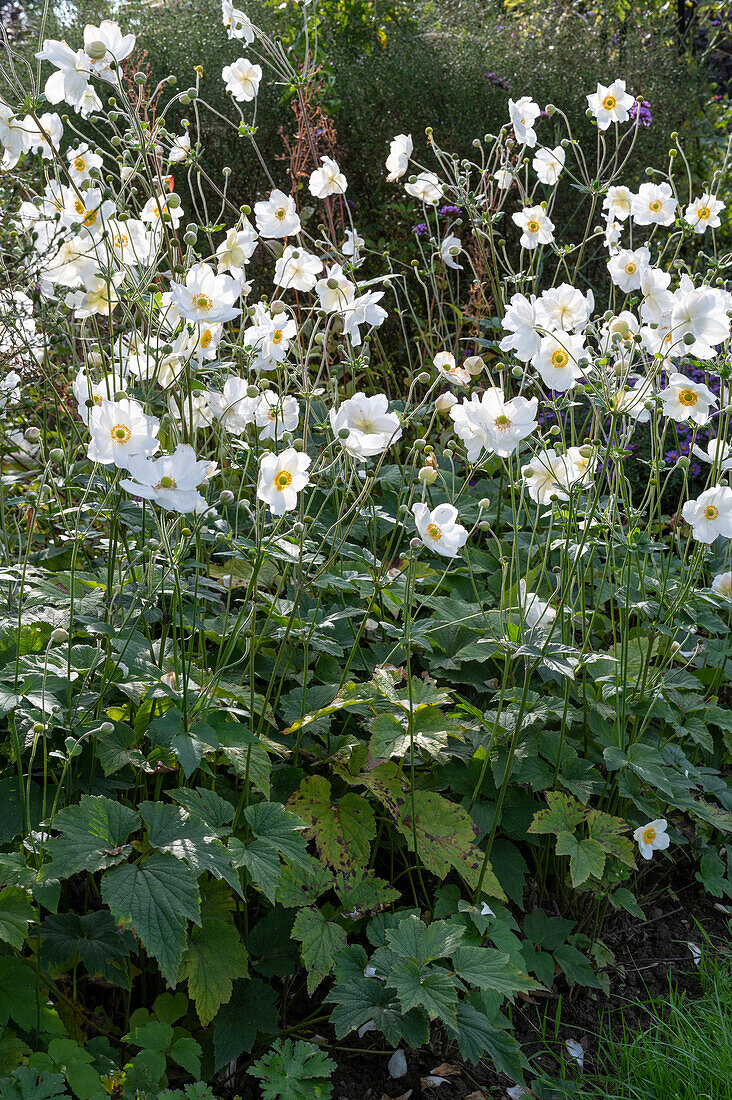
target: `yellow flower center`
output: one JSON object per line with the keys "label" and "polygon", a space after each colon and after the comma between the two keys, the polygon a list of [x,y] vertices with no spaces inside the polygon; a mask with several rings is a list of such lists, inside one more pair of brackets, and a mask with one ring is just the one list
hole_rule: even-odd
{"label": "yellow flower center", "polygon": [[656,829],[649,825],[643,832],[643,839],[645,843],[650,844],[656,839],[657,835]]}
{"label": "yellow flower center", "polygon": [[101,407],[103,403],[103,398],[101,394],[97,394],[93,396],[94,405]]}
{"label": "yellow flower center", "polygon": [[95,224],[97,219],[97,211],[95,210],[87,212],[87,213],[83,220],[84,226],[90,226]]}
{"label": "yellow flower center", "polygon": [[177,488],[177,484],[174,478],[165,475],[155,487],[156,490],[165,489],[163,490],[168,490]]}
{"label": "yellow flower center", "polygon": [[131,437],[131,431],[129,427],[123,424],[117,424],[112,427],[110,434],[113,442],[121,444],[126,443]]}
{"label": "yellow flower center", "polygon": [[560,369],[566,366],[569,360],[569,356],[567,352],[562,349],[556,349],[551,356],[551,363],[554,368]]}
{"label": "yellow flower center", "polygon": [[429,537],[435,541],[439,541],[442,537],[442,530],[436,523],[429,523],[426,528],[426,532]]}
{"label": "yellow flower center", "polygon": [[192,302],[195,308],[203,312],[209,312],[214,305],[211,298],[201,292],[200,294],[194,295]]}
{"label": "yellow flower center", "polygon": [[653,213],[659,213],[662,209],[662,202],[656,198],[649,203],[649,210]]}
{"label": "yellow flower center", "polygon": [[129,244],[129,240],[126,235],[121,233],[116,233],[113,239],[114,248],[115,247],[121,250],[125,248]]}
{"label": "yellow flower center", "polygon": [[637,266],[633,261],[627,263],[625,267],[625,272],[629,274],[634,274],[637,270]]}
{"label": "yellow flower center", "polygon": [[678,397],[679,403],[687,407],[694,407],[698,400],[698,396],[692,389],[684,389],[679,392]]}
{"label": "yellow flower center", "polygon": [[209,330],[205,330],[202,335],[200,343],[202,348],[207,348],[211,345],[213,338],[213,333]]}
{"label": "yellow flower center", "polygon": [[73,163],[74,168],[79,171],[84,171],[86,167],[83,157],[77,157]]}
{"label": "yellow flower center", "polygon": [[705,206],[698,210],[698,218],[702,220],[706,220],[710,218],[711,212],[709,208]]}
{"label": "yellow flower center", "polygon": [[494,426],[500,430],[505,430],[511,426],[511,422],[508,416],[504,414],[502,414],[495,418],[494,422]]}
{"label": "yellow flower center", "polygon": [[719,515],[719,511],[717,507],[713,505],[709,505],[704,508],[704,514],[705,518],[709,521],[713,521],[717,519]]}
{"label": "yellow flower center", "polygon": [[617,103],[617,101],[615,97],[609,94],[604,97],[602,101],[602,106],[606,111],[610,111],[614,109]]}
{"label": "yellow flower center", "polygon": [[80,215],[83,215],[85,212],[85,207],[81,200],[77,199],[74,204],[75,211]]}
{"label": "yellow flower center", "polygon": [[278,344],[282,341],[283,337],[283,330],[278,329],[273,332],[272,340],[274,344]]}
{"label": "yellow flower center", "polygon": [[292,474],[288,471],[284,470],[275,475],[274,482],[275,487],[278,491],[282,491],[290,485],[292,481]]}
{"label": "yellow flower center", "polygon": [[532,219],[527,222],[526,228],[528,232],[533,233],[538,233],[540,226],[538,220]]}
{"label": "yellow flower center", "polygon": [[285,219],[286,215],[286,211],[284,207],[280,207],[275,210],[274,215],[277,219],[281,221]]}

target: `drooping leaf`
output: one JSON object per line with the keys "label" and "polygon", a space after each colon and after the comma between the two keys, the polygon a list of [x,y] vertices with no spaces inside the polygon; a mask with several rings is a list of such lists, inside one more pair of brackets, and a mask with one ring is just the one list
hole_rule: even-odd
{"label": "drooping leaf", "polygon": [[248,954],[233,923],[203,915],[200,928],[194,928],[191,934],[189,946],[183,956],[179,978],[188,980],[189,993],[195,1003],[198,1016],[204,1026],[211,1022],[221,1006],[231,998],[234,979],[246,977],[248,966]]}
{"label": "drooping leaf", "polygon": [[442,967],[431,965],[420,966],[411,959],[398,959],[389,977],[387,985],[395,990],[403,1012],[408,1012],[413,1009],[423,1009],[431,1019],[437,1019],[448,1025],[456,1026],[458,999],[458,986],[455,977]]}
{"label": "drooping leaf", "polygon": [[181,958],[186,946],[186,933],[188,920],[200,925],[200,897],[195,877],[189,868],[171,855],[157,852],[139,866],[128,864],[104,874],[101,884],[102,897],[117,920],[131,927],[149,953],[156,958],[166,979],[172,986],[176,982]]}
{"label": "drooping leaf", "polygon": [[570,873],[572,884],[575,888],[585,882],[591,876],[599,880],[602,876],[605,864],[605,853],[599,842],[590,838],[578,838],[569,833],[561,833],[557,836],[556,845],[556,851],[558,855],[568,855],[570,859]]}
{"label": "drooping leaf", "polygon": [[245,1053],[251,1052],[259,1034],[276,1033],[278,1022],[278,1014],[276,1008],[276,994],[274,989],[258,978],[236,981],[230,1000],[221,1006],[214,1020],[214,1051],[216,1071]]}
{"label": "drooping leaf", "polygon": [[464,925],[445,920],[432,921],[428,926],[420,919],[412,915],[400,920],[396,928],[386,929],[386,941],[397,956],[414,960],[419,967],[425,963],[452,956],[463,938],[465,931]]}
{"label": "drooping leaf", "polygon": [[41,927],[42,944],[41,957],[44,967],[53,968],[79,959],[91,976],[98,975],[126,989],[130,988],[129,974],[123,962],[135,948],[134,938],[128,930],[118,929],[110,912],[102,910],[80,916],[72,911],[47,917]]}
{"label": "drooping leaf", "polygon": [[10,944],[18,950],[22,948],[27,932],[27,925],[35,919],[35,910],[30,896],[27,891],[18,886],[10,885],[0,891],[0,939]]}
{"label": "drooping leaf", "polygon": [[339,925],[326,919],[318,909],[310,907],[301,910],[297,913],[291,935],[301,943],[303,960],[307,973],[307,989],[310,996],[331,971],[336,953],[346,946],[346,931]]}
{"label": "drooping leaf", "polygon": [[429,1020],[427,1014],[419,1008],[404,1014],[395,992],[374,977],[366,977],[364,971],[368,960],[364,949],[358,945],[351,945],[340,952],[336,958],[335,971],[336,981],[334,987],[326,996],[325,1001],[335,1006],[331,1014],[331,1022],[339,1039],[372,1019],[377,1028],[385,1037],[387,1042],[394,1047],[403,1042],[409,1047],[418,1047],[427,1042],[429,1037]]}
{"label": "drooping leaf", "polygon": [[261,1081],[261,1090],[264,1100],[330,1100],[333,1091],[329,1078],[337,1066],[315,1043],[277,1039],[266,1055],[256,1061],[247,1072]]}
{"label": "drooping leaf", "polygon": [[453,956],[453,964],[458,975],[463,981],[482,990],[492,990],[511,997],[518,992],[527,992],[541,988],[540,984],[511,964],[508,956],[495,949],[469,945],[459,946]]}
{"label": "drooping leaf", "polygon": [[63,1076],[57,1073],[47,1072],[40,1072],[27,1066],[22,1066],[12,1071],[9,1075],[0,1081],[0,1100],[64,1100],[68,1097]]}

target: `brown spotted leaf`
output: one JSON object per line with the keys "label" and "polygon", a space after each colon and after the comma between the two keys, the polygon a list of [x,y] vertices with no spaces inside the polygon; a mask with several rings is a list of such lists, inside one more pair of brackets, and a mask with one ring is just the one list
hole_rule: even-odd
{"label": "brown spotted leaf", "polygon": [[308,824],[307,837],[314,839],[321,859],[336,871],[348,876],[354,875],[357,870],[367,865],[371,854],[371,843],[377,834],[373,810],[361,796],[349,791],[334,802],[329,781],[322,776],[310,776],[303,781],[299,789],[291,798],[287,807]]}

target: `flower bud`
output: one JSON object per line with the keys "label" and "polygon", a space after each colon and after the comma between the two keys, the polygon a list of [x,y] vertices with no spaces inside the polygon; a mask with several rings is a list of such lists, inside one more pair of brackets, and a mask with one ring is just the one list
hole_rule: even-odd
{"label": "flower bud", "polygon": [[418,478],[421,483],[425,485],[431,485],[435,483],[438,477],[438,472],[432,465],[424,465],[418,472]]}
{"label": "flower bud", "polygon": [[270,306],[270,312],[272,316],[276,316],[280,314],[286,310],[286,305],[283,301],[279,300],[274,300]]}
{"label": "flower bud", "polygon": [[438,413],[443,414],[447,414],[452,407],[457,403],[457,398],[449,391],[438,396],[435,401],[435,408]]}
{"label": "flower bud", "polygon": [[490,507],[490,499],[486,497],[479,500],[479,508],[481,511],[486,510]]}
{"label": "flower bud", "polygon": [[420,549],[422,547],[422,543],[419,538],[415,537],[410,540],[410,548],[415,551]]}
{"label": "flower bud", "polygon": [[24,434],[24,438],[29,442],[33,443],[38,441],[40,437],[40,430],[35,426],[31,426],[25,430]]}
{"label": "flower bud", "polygon": [[219,502],[224,505],[229,505],[233,503],[235,499],[234,493],[230,490],[226,489],[222,490],[219,496]]}
{"label": "flower bud", "polygon": [[364,629],[370,632],[378,629],[379,623],[375,620],[371,618],[367,618],[364,622]]}
{"label": "flower bud", "polygon": [[50,636],[50,644],[55,645],[62,644],[68,640],[69,636],[68,631],[60,627],[53,630]]}
{"label": "flower bud", "polygon": [[338,430],[338,438],[342,440],[346,440],[350,435],[351,433],[349,428],[344,427]]}
{"label": "flower bud", "polygon": [[91,60],[96,61],[102,60],[106,56],[107,50],[106,44],[99,40],[92,41],[84,48],[87,55]]}
{"label": "flower bud", "polygon": [[54,462],[58,462],[62,461],[64,457],[64,451],[60,448],[55,448],[50,451],[49,456],[50,460]]}
{"label": "flower bud", "polygon": [[107,734],[114,732],[114,723],[106,721],[101,724],[100,728],[100,732]]}
{"label": "flower bud", "polygon": [[485,368],[485,363],[481,356],[477,355],[470,356],[465,359],[463,365],[469,372],[471,376],[475,377],[481,374]]}
{"label": "flower bud", "polygon": [[416,377],[416,381],[421,384],[425,384],[429,383],[430,379],[430,374],[425,371],[421,371]]}

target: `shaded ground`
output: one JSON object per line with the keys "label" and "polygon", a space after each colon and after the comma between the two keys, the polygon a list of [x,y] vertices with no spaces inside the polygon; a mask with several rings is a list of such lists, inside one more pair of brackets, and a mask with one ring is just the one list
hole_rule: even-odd
{"label": "shaded ground", "polygon": [[[664,995],[670,982],[694,997],[702,993],[697,971],[687,940],[702,946],[705,933],[715,945],[729,945],[726,917],[714,907],[713,899],[696,895],[696,886],[674,896],[666,907],[649,906],[645,923],[624,914],[607,922],[602,940],[616,957],[616,968],[610,972],[610,998],[597,990],[561,988],[561,981],[550,995],[539,1000],[518,1002],[513,1011],[514,1030],[531,1062],[551,1074],[556,1070],[558,1052],[568,1037],[580,1041],[586,1049],[586,1068],[593,1069],[599,1031],[621,1015],[630,1028],[641,1022],[643,1011],[634,1003]],[[386,1067],[392,1051],[383,1053],[373,1044],[354,1042],[353,1052],[340,1051],[335,1055],[340,1067],[334,1078],[334,1100],[395,1100],[412,1090],[410,1100],[482,1100],[504,1100],[510,1082],[482,1063],[475,1067],[461,1063],[452,1044],[434,1036],[432,1052],[408,1055],[408,1074],[398,1079],[391,1078]],[[422,1080],[444,1062],[460,1071],[438,1088],[421,1086]]]}

